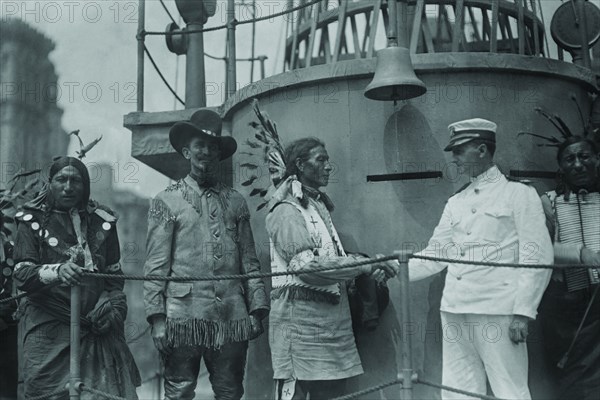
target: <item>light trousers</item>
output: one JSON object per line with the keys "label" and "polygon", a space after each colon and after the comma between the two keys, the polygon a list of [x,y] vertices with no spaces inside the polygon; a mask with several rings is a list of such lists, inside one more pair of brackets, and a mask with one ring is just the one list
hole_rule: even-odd
{"label": "light trousers", "polygon": [[[480,394],[486,394],[488,380],[494,396],[505,399],[531,400],[531,395],[528,386],[528,361],[527,348],[525,343],[514,344],[509,337],[509,328],[513,315],[459,314],[441,312],[443,347],[443,375],[442,380],[444,385],[463,390]],[[446,400],[465,399],[473,399],[473,397],[442,390],[442,399]]]}

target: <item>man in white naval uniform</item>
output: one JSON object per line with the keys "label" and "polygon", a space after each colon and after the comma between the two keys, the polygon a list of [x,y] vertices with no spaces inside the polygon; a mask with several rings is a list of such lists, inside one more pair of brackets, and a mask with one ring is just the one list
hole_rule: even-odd
{"label": "man in white naval uniform", "polygon": [[[528,365],[526,342],[528,321],[536,318],[538,304],[550,279],[551,269],[511,268],[429,261],[414,258],[409,261],[410,281],[422,279],[448,268],[441,306],[441,315],[443,334],[443,385],[482,394],[486,394],[486,377],[495,396],[507,399],[531,399],[527,381]],[[461,173],[469,173],[471,183],[449,199],[427,247],[419,254],[448,259],[503,263],[536,264],[553,264],[553,252],[541,203],[535,190],[521,183],[508,181],[494,164],[496,123],[477,118],[449,124],[450,142],[444,151],[451,151]],[[442,390],[442,399],[472,398]]]}

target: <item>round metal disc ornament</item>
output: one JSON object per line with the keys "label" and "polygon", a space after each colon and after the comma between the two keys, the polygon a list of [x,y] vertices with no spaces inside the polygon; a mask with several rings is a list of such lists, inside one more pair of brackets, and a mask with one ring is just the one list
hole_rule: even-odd
{"label": "round metal disc ornament", "polygon": [[[582,48],[582,34],[583,24],[582,18],[585,18],[586,27],[587,29],[586,37],[590,48],[600,37],[600,9],[589,1],[585,1],[581,8],[577,1],[571,0],[562,4],[556,11],[553,16],[550,28],[552,36],[556,43],[568,50],[578,50]],[[584,11],[584,16],[580,15],[582,7]]]}

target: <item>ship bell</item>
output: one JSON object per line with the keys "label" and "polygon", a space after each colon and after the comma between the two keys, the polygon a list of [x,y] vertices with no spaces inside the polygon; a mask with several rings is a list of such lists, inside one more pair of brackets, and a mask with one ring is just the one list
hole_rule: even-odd
{"label": "ship bell", "polygon": [[364,95],[368,98],[373,100],[390,101],[405,100],[417,97],[423,95],[427,90],[425,85],[416,75],[413,68],[409,51],[406,47],[392,46],[378,51],[375,73],[373,79],[366,89]]}

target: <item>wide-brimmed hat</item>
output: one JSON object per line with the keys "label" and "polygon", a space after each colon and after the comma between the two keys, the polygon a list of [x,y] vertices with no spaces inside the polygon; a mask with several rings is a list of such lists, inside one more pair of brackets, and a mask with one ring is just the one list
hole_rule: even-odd
{"label": "wide-brimmed hat", "polygon": [[218,113],[208,109],[202,109],[194,113],[189,120],[175,123],[170,130],[169,135],[170,143],[177,152],[183,155],[182,148],[188,144],[190,139],[195,136],[214,139],[217,141],[221,152],[221,160],[227,159],[233,155],[237,148],[237,142],[233,137],[227,136],[221,136],[222,121]]}
{"label": "wide-brimmed hat", "polygon": [[478,139],[484,140],[495,144],[495,137],[497,126],[495,123],[481,118],[475,118],[460,121],[453,123],[448,126],[450,133],[450,141],[443,151],[450,151],[455,147],[459,146],[473,140]]}

